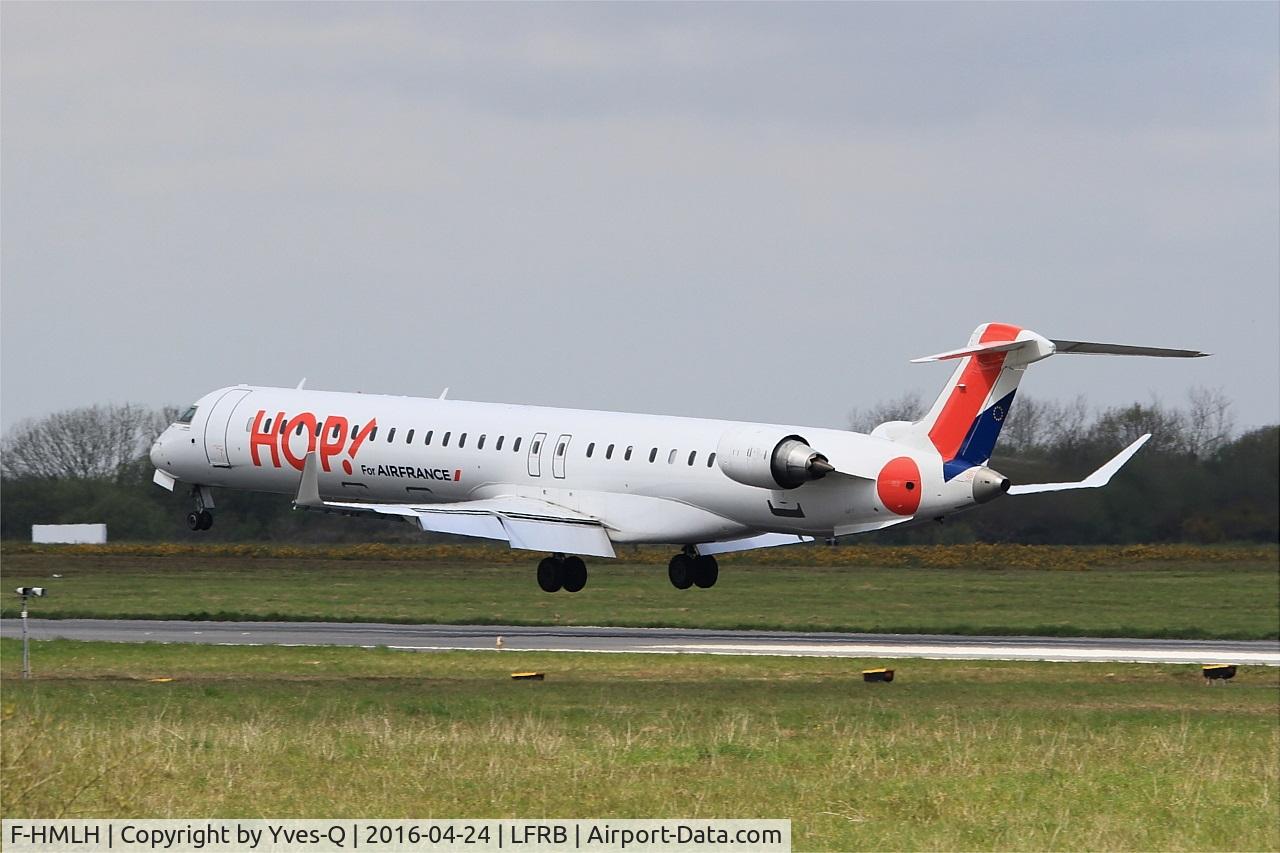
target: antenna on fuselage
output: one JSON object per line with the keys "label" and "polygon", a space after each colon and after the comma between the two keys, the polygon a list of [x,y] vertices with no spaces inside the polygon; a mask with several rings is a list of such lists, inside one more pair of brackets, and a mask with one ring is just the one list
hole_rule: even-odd
{"label": "antenna on fuselage", "polygon": [[446,386],[440,394],[438,399],[445,400],[449,391],[449,387]]}
{"label": "antenna on fuselage", "polygon": [[303,377],[296,386],[296,390],[303,390],[307,380],[306,377]]}

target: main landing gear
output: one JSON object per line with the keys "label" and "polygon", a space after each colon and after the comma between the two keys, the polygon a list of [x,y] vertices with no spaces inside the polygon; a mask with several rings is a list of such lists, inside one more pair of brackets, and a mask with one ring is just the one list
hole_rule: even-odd
{"label": "main landing gear", "polygon": [[[580,557],[555,554],[540,560],[537,569],[537,581],[540,588],[549,593],[560,591],[577,592],[585,587],[588,573],[584,562]],[[709,555],[699,555],[693,547],[689,546],[670,560],[668,571],[669,579],[677,589],[687,589],[694,586],[705,589],[713,587],[718,579],[718,564],[715,558]]]}
{"label": "main landing gear", "polygon": [[540,561],[537,570],[538,585],[545,592],[556,592],[562,589],[568,592],[578,592],[586,586],[588,572],[584,561],[576,556],[566,556],[562,554],[556,554]]}
{"label": "main landing gear", "polygon": [[210,510],[213,506],[212,496],[208,488],[198,485],[192,487],[191,496],[196,508],[186,515],[186,524],[191,531],[204,531],[210,529],[213,523],[213,515]]}
{"label": "main landing gear", "polygon": [[191,511],[186,516],[186,523],[189,529],[193,531],[204,531],[211,528],[213,521],[213,516],[211,512],[207,510]]}
{"label": "main landing gear", "polygon": [[704,589],[713,587],[718,579],[718,563],[712,555],[698,555],[692,547],[687,547],[669,561],[668,575],[672,585],[679,589],[687,589],[694,585]]}

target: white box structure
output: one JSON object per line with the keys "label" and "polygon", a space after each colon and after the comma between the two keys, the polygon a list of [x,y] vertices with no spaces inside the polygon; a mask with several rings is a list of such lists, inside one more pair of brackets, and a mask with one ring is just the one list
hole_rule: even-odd
{"label": "white box structure", "polygon": [[48,525],[32,525],[32,542],[48,544],[53,543],[97,544],[107,543],[107,524],[50,524]]}

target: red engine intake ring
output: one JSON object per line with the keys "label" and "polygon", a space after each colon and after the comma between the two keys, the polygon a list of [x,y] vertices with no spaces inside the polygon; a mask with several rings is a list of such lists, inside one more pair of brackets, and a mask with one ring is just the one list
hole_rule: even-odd
{"label": "red engine intake ring", "polygon": [[914,459],[905,456],[893,459],[882,468],[876,480],[877,494],[881,502],[893,513],[906,516],[914,515],[921,503],[922,487],[919,469]]}

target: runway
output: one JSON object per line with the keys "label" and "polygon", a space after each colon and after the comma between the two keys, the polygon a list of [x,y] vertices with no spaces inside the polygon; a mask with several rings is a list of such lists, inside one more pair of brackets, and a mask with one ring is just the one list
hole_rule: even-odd
{"label": "runway", "polygon": [[[138,620],[30,620],[28,627],[31,639],[67,639],[118,642],[191,643],[228,645],[337,646],[382,647],[406,651],[495,650],[499,636],[506,651],[804,656],[884,659],[905,658],[1173,663],[1192,664],[1219,663],[1280,666],[1280,641],[1220,641],[1108,638],[917,635],[710,630],[677,628],[550,627],[281,622],[205,622]],[[0,637],[17,638],[22,630],[18,619],[0,620]]]}

